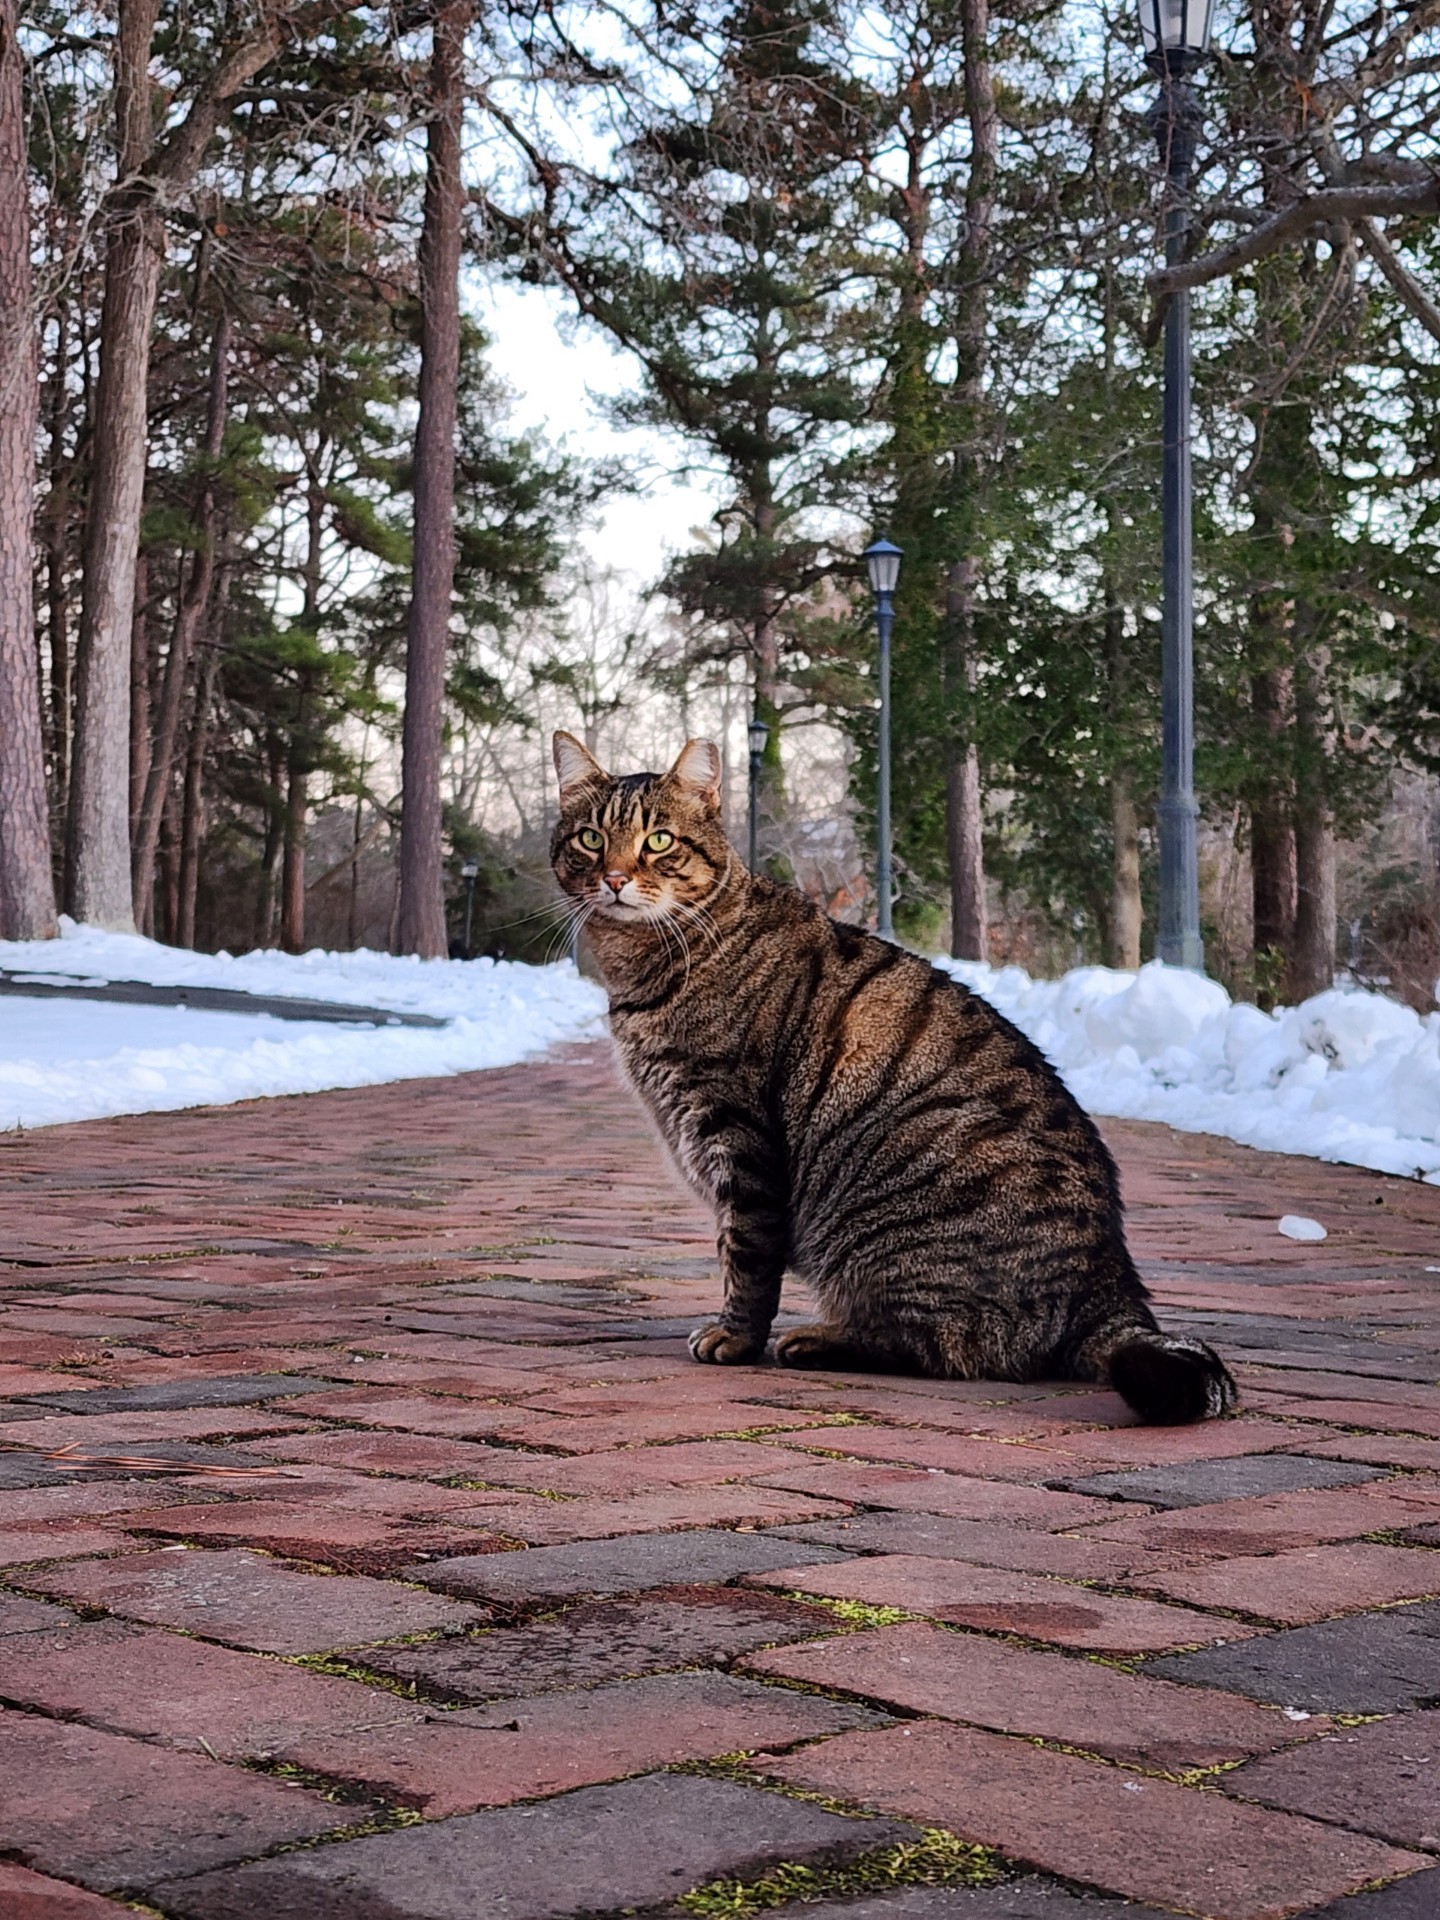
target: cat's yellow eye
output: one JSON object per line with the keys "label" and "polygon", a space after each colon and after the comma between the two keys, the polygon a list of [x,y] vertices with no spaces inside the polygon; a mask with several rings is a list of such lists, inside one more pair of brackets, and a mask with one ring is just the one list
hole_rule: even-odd
{"label": "cat's yellow eye", "polygon": [[581,847],[590,852],[596,852],[602,849],[604,845],[604,836],[597,828],[587,826],[580,829],[576,837]]}
{"label": "cat's yellow eye", "polygon": [[663,853],[673,846],[675,836],[671,832],[664,830],[658,830],[649,834],[644,843],[647,851],[654,853]]}

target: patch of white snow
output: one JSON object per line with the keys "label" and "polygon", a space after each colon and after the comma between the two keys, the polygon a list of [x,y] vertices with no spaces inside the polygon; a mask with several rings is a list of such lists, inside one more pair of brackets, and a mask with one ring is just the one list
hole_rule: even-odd
{"label": "patch of white snow", "polygon": [[283,954],[269,950],[241,956],[196,954],[132,936],[106,934],[66,921],[58,942],[0,942],[0,968],[45,979],[141,981],[151,985],[215,987],[432,1015],[448,1022],[443,1028],[383,1028],[235,1013],[8,994],[0,997],[0,1130],[458,1073],[513,1064],[559,1043],[603,1033],[605,993],[567,963],[545,967],[494,961],[426,961],[371,952]]}
{"label": "patch of white snow", "polygon": [[1299,1242],[1321,1242],[1328,1238],[1327,1229],[1319,1222],[1305,1216],[1289,1214],[1281,1217],[1277,1224],[1277,1232],[1288,1239]]}
{"label": "patch of white snow", "polygon": [[1218,1134],[1262,1150],[1304,1155],[1440,1183],[1440,1014],[1421,1015],[1377,993],[1337,988],[1271,1014],[1231,999],[1216,982],[1155,961],[1135,972],[1082,967],[1055,981],[1034,981],[1019,968],[946,960],[940,964],[1016,1023],[1054,1063],[1083,1105],[1096,1115],[1162,1122],[1183,1131]]}

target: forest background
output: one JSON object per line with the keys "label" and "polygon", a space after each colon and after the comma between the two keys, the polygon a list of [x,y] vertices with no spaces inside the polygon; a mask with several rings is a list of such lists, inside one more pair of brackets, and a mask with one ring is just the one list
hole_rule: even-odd
{"label": "forest background", "polygon": [[[722,740],[732,835],[744,835],[746,718],[769,724],[761,788],[762,857],[850,919],[873,918],[874,636],[859,550],[880,530],[905,547],[895,630],[896,927],[915,944],[1052,971],[1085,958],[1134,967],[1151,950],[1158,768],[1159,324],[1176,285],[1195,288],[1197,777],[1208,966],[1262,1005],[1320,990],[1340,968],[1429,1009],[1440,970],[1440,245],[1440,0],[1221,0],[1201,98],[1191,261],[1160,273],[1163,172],[1134,12],[1089,0],[721,0],[372,6],[341,0],[137,0],[95,6],[0,0],[0,936],[52,932],[55,910],[188,946],[369,945],[436,955],[463,937],[465,861],[478,863],[474,948],[536,958],[553,950],[545,883],[550,727],[567,725],[616,766],[661,765],[688,732]],[[631,374],[609,411],[644,454],[614,457],[516,430],[476,312],[498,285],[544,289],[566,327],[611,342]],[[679,544],[609,550],[594,530],[608,503],[653,484],[657,459],[704,489],[714,513]]]}

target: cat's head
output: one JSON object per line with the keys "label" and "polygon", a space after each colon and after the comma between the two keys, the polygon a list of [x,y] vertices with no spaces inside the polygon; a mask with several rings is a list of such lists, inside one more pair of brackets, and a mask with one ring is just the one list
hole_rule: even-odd
{"label": "cat's head", "polygon": [[560,815],[551,843],[552,866],[563,891],[613,925],[679,918],[711,899],[734,863],[720,820],[721,759],[715,745],[705,740],[689,740],[668,772],[613,775],[603,769],[582,743],[566,732],[556,732],[552,743],[560,787]]}

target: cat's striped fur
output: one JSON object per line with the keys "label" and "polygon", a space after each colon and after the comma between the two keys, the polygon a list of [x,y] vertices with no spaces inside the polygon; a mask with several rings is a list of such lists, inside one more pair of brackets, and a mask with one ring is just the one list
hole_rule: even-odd
{"label": "cat's striped fur", "polygon": [[610,777],[571,735],[555,737],[562,806],[551,849],[557,879],[576,906],[610,995],[612,1030],[624,1068],[686,1179],[716,1211],[724,1293],[720,1318],[691,1337],[696,1359],[739,1364],[762,1357],[788,1268],[804,1279],[823,1310],[821,1323],[785,1332],[774,1349],[781,1363],[871,1367],[958,1378],[1109,1380],[1146,1420],[1178,1423],[1230,1410],[1237,1393],[1223,1362],[1203,1343],[1160,1333],[1125,1243],[1116,1169],[1097,1131],[1034,1045],[984,1001],[914,954],[829,918],[797,891],[750,874],[726,841],[718,815],[720,759],[710,743],[690,741],[669,773]]}

